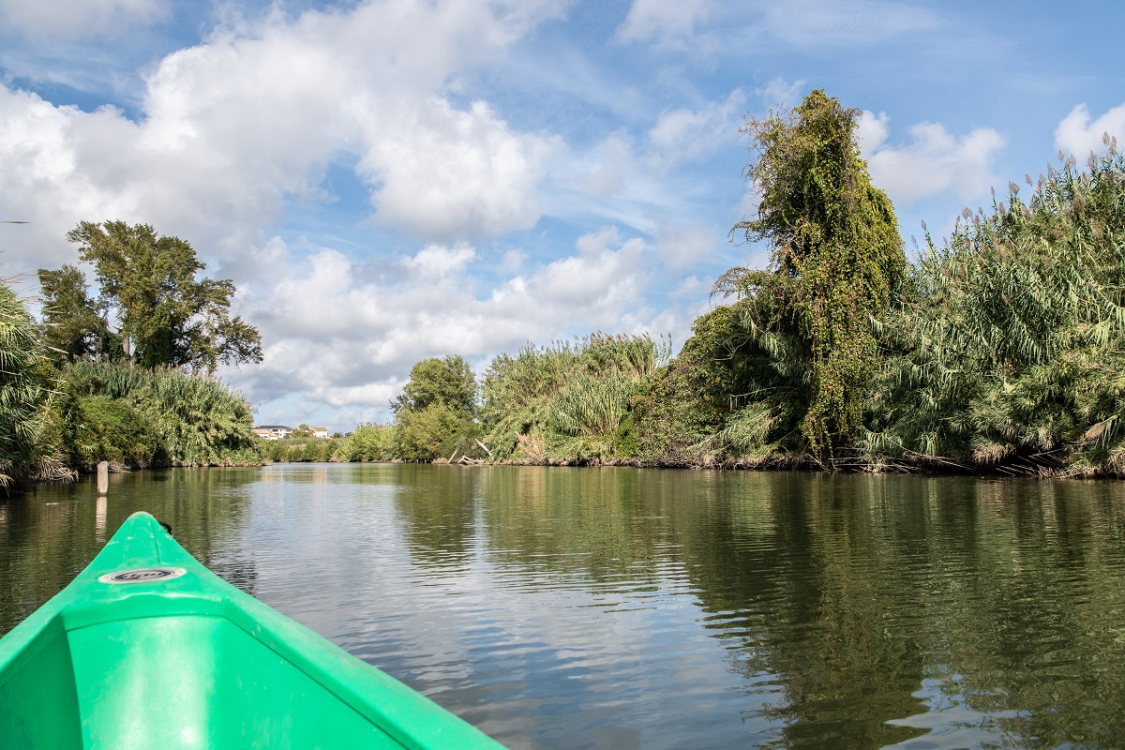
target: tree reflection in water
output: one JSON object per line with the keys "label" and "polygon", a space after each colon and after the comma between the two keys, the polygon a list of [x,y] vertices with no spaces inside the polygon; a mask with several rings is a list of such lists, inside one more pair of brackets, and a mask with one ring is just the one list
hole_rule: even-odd
{"label": "tree reflection in water", "polygon": [[[146,509],[172,524],[185,547],[224,577],[420,689],[513,747],[976,747],[1121,746],[1125,738],[1125,486],[1120,483],[652,470],[382,465],[280,467],[116,475],[104,515],[107,537],[134,510]],[[92,484],[46,487],[27,498],[0,501],[0,630],[5,631],[71,580],[100,547]]]}

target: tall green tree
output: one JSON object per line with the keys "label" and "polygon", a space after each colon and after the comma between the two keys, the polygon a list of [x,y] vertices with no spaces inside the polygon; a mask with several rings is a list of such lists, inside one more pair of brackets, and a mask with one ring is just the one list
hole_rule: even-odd
{"label": "tall green tree", "polygon": [[404,408],[419,411],[433,405],[439,404],[472,416],[475,412],[477,400],[477,389],[474,373],[464,358],[460,356],[448,356],[441,358],[431,358],[420,361],[413,366],[408,383],[404,386],[403,391],[391,407],[397,412]]}
{"label": "tall green tree", "polygon": [[43,317],[45,328],[45,342],[49,349],[69,360],[100,356],[118,359],[122,354],[119,340],[111,331],[103,313],[99,308],[97,301],[90,297],[84,273],[72,265],[65,265],[59,270],[39,269],[38,276],[44,300]]}
{"label": "tall green tree", "polygon": [[476,435],[475,417],[477,405],[477,391],[475,377],[468,363],[461,356],[448,356],[441,358],[430,358],[416,363],[412,369],[410,379],[392,406],[395,413],[395,452],[403,459],[417,461],[431,461],[448,455],[467,438]]}
{"label": "tall green tree", "polygon": [[[41,271],[47,310],[54,310],[56,328],[78,337],[79,343],[91,339],[89,310],[102,314],[103,320],[116,321],[123,354],[145,367],[170,366],[213,372],[218,363],[260,362],[262,357],[259,331],[238,317],[231,318],[228,313],[235,286],[231,280],[198,279],[196,275],[205,268],[190,244],[176,237],[158,235],[151,225],[129,225],[118,220],[101,223],[82,222],[66,236],[79,246],[80,259],[94,265],[99,291],[96,301],[81,303],[82,279],[66,267],[59,272]],[[78,316],[78,320],[67,320],[68,311]]]}
{"label": "tall green tree", "polygon": [[744,171],[761,196],[757,217],[737,223],[731,233],[742,233],[747,241],[765,241],[773,251],[768,271],[730,270],[716,284],[717,291],[736,293],[752,303],[745,307],[745,321],[753,337],[770,352],[777,373],[804,392],[805,410],[799,426],[812,451],[828,456],[851,444],[861,429],[867,386],[880,361],[871,319],[882,317],[906,278],[906,262],[891,202],[883,192],[872,185],[855,138],[857,110],[846,108],[822,91],[814,90],[791,112],[748,119],[743,129],[758,156]]}

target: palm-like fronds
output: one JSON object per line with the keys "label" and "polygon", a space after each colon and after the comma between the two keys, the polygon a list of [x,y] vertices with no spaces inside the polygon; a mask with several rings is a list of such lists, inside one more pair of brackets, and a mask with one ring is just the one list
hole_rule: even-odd
{"label": "palm-like fronds", "polygon": [[253,414],[249,404],[238,394],[233,392],[218,379],[210,376],[190,375],[173,369],[155,370],[137,396],[141,407],[151,415],[170,459],[177,465],[220,465],[245,461],[256,449],[257,443],[251,431]]}
{"label": "palm-like fronds", "polygon": [[247,402],[215,377],[169,369],[148,370],[126,361],[77,360],[64,367],[59,419],[74,464],[87,466],[102,460],[113,460],[135,465],[166,463],[191,466],[254,463],[260,460],[258,445],[252,433],[252,410]]}
{"label": "palm-like fronds", "polygon": [[[531,460],[543,459],[542,451],[561,453],[590,452],[587,448],[575,449],[572,438],[592,439],[601,446],[595,451],[601,455],[615,453],[614,436],[629,410],[629,401],[638,384],[651,375],[669,359],[670,345],[662,339],[658,344],[647,336],[613,335],[597,332],[573,342],[561,341],[544,347],[524,346],[514,358],[504,353],[492,361],[483,379],[481,417],[487,443],[497,458],[516,457]],[[524,455],[530,446],[534,455]]]}
{"label": "palm-like fronds", "polygon": [[39,438],[45,423],[46,411],[51,393],[49,371],[34,323],[21,302],[7,285],[0,283],[0,488],[7,488],[15,481],[34,472],[34,465],[40,449]]}
{"label": "palm-like fronds", "polygon": [[1007,205],[995,201],[990,214],[968,214],[944,248],[929,242],[913,273],[918,300],[902,305],[885,320],[878,333],[887,353],[880,387],[871,399],[873,429],[867,433],[867,451],[908,450],[932,457],[949,456],[987,466],[1016,461],[1033,468],[1056,465],[1063,457],[1114,472],[1110,458],[1122,445],[1115,426],[1125,405],[1125,159],[1111,147],[1105,156],[1092,159],[1086,170],[1077,170],[1072,159],[1042,177],[1026,204],[1012,184]]}

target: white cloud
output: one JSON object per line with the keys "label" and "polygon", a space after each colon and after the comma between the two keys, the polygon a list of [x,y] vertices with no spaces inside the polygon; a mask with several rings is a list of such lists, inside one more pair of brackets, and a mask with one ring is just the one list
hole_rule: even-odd
{"label": "white cloud", "polygon": [[528,341],[545,342],[596,329],[635,333],[647,331],[653,319],[643,303],[648,283],[647,245],[640,238],[622,239],[617,229],[609,227],[579,238],[573,254],[497,280],[480,295],[473,292],[485,283],[476,270],[477,251],[468,245],[428,245],[414,254],[377,264],[385,271],[372,280],[364,265],[326,248],[312,255],[255,298],[244,301],[244,311],[259,324],[266,345],[264,363],[241,372],[227,372],[228,380],[268,401],[292,392],[334,407],[385,411],[387,401],[401,388],[401,378],[415,362],[425,357],[458,354],[473,360],[486,359],[502,351],[514,351]]}
{"label": "white cloud", "polygon": [[170,13],[170,3],[166,0],[0,0],[0,28],[24,33],[37,37],[60,38],[78,38],[105,35],[120,36],[141,26],[163,19]]}
{"label": "white cloud", "polygon": [[781,78],[774,78],[764,86],[755,90],[755,92],[767,107],[782,110],[792,108],[799,103],[801,93],[805,87],[804,79],[789,82]]}
{"label": "white cloud", "polygon": [[634,0],[627,17],[617,33],[618,39],[624,42],[650,42],[660,48],[685,49],[689,47],[698,47],[699,41],[696,37],[696,27],[707,20],[712,10],[711,0]]}
{"label": "white cloud", "polygon": [[962,137],[951,135],[942,124],[934,123],[920,123],[909,128],[910,143],[900,146],[889,145],[889,117],[884,113],[863,112],[858,122],[857,137],[864,157],[867,161],[873,183],[887,192],[893,201],[909,202],[950,192],[965,200],[985,194],[998,180],[992,169],[998,153],[1007,143],[995,129],[979,128]]}
{"label": "white cloud", "polygon": [[877,115],[867,110],[861,112],[858,118],[855,134],[856,139],[862,153],[871,154],[884,145],[890,133],[889,122],[891,118],[884,112]]}
{"label": "white cloud", "polygon": [[365,139],[371,146],[359,163],[358,172],[376,188],[372,198],[380,222],[406,230],[413,235],[441,239],[494,235],[534,226],[540,214],[535,188],[544,175],[544,160],[556,146],[542,137],[512,133],[484,102],[475,102],[467,112],[454,110],[446,101],[432,99],[414,106],[403,106],[394,122],[378,122]]}
{"label": "white cloud", "polygon": [[134,120],[112,107],[86,113],[74,107],[57,107],[35,95],[0,86],[0,206],[34,223],[24,237],[35,236],[38,258],[16,249],[3,260],[20,272],[73,254],[61,238],[79,220],[119,219],[152,223],[163,232],[184,236],[220,257],[235,260],[249,243],[262,241],[256,233],[279,217],[289,199],[324,200],[320,185],[329,162],[340,153],[355,155],[358,173],[368,184],[377,221],[428,241],[480,238],[534,225],[539,215],[537,192],[545,161],[558,144],[549,137],[515,132],[483,101],[458,109],[442,94],[455,74],[490,60],[537,21],[559,10],[560,2],[513,3],[479,0],[453,3],[372,2],[343,10],[309,11],[294,19],[275,14],[250,28],[218,30],[207,42],[166,56],[147,74],[141,114]]}
{"label": "white cloud", "polygon": [[554,190],[550,197],[553,203],[546,210],[557,215],[565,215],[569,212],[587,210],[592,203],[596,207],[606,206],[636,182],[642,166],[627,132],[619,131],[611,134],[584,151],[567,150],[556,155],[551,164],[552,171],[551,180]]}
{"label": "white cloud", "polygon": [[470,262],[476,258],[476,251],[471,247],[463,244],[451,248],[435,245],[427,245],[414,256],[406,259],[402,262],[413,274],[423,279],[430,279],[443,277],[451,273],[463,271]]}
{"label": "white cloud", "polygon": [[1116,138],[1119,144],[1125,144],[1125,104],[1111,108],[1097,118],[1091,121],[1091,114],[1086,104],[1082,103],[1076,106],[1059,124],[1055,132],[1056,147],[1084,159],[1090,152],[1101,152],[1104,148],[1103,137],[1106,133],[1111,137]]}
{"label": "white cloud", "polygon": [[134,201],[120,190],[121,167],[112,163],[111,155],[127,144],[137,130],[110,108],[87,114],[73,107],[55,107],[33,94],[0,88],[0,204],[8,215],[2,218],[30,221],[20,231],[5,238],[4,275],[31,271],[38,267],[73,261],[74,252],[63,237],[79,220],[95,216],[114,216],[129,211]]}
{"label": "white cloud", "polygon": [[697,298],[701,296],[709,294],[713,283],[705,281],[694,275],[685,278],[671,293],[671,296],[677,298]]}
{"label": "white cloud", "polygon": [[647,137],[639,149],[625,130],[613,133],[584,151],[568,150],[555,157],[551,163],[550,190],[545,211],[552,216],[577,220],[588,226],[592,215],[601,223],[628,226],[655,236],[661,223],[669,216],[695,210],[684,205],[706,200],[710,184],[677,179],[673,168],[665,168]]}
{"label": "white cloud", "polygon": [[739,117],[743,112],[746,98],[742,89],[736,89],[725,100],[712,102],[700,110],[678,109],[663,113],[649,133],[653,162],[665,167],[679,162],[690,161],[709,155],[725,144],[738,139]]}

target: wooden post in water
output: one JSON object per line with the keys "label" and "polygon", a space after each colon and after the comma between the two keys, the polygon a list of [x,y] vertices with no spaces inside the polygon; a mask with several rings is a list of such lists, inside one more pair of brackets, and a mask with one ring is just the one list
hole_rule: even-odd
{"label": "wooden post in water", "polygon": [[97,467],[97,491],[99,496],[104,496],[108,494],[108,489],[109,477],[108,479],[109,469],[108,462],[102,460]]}
{"label": "wooden post in water", "polygon": [[107,507],[107,495],[99,495],[96,500],[95,513],[95,538],[98,543],[104,542]]}

